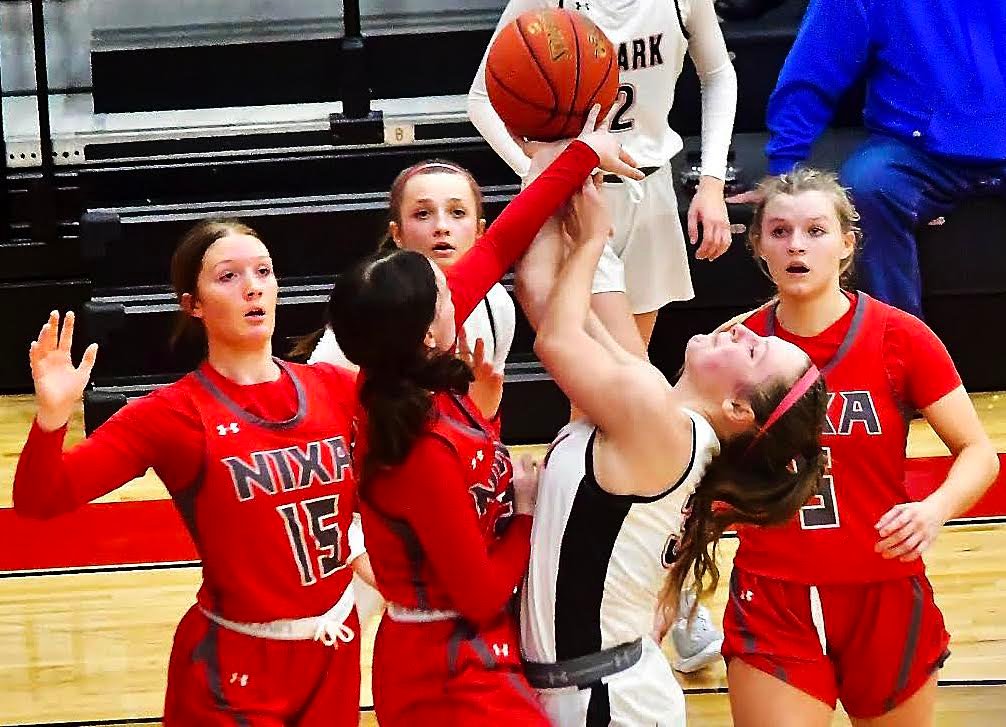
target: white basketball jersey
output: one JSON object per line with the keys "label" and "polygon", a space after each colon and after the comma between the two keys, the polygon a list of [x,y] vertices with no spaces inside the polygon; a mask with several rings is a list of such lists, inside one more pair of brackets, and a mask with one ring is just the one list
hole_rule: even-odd
{"label": "white basketball jersey", "polygon": [[615,102],[619,110],[613,120],[611,130],[617,133],[621,144],[641,166],[661,166],[682,149],[682,138],[668,125],[668,115],[673,104],[675,87],[682,69],[688,43],[684,28],[687,23],[692,0],[558,0],[555,5],[585,14],[604,32],[614,45],[619,65],[619,99]]}
{"label": "white basketball jersey", "polygon": [[692,459],[685,473],[663,493],[650,497],[615,495],[600,489],[593,472],[593,442],[597,428],[586,422],[573,422],[560,431],[547,456],[541,478],[533,526],[529,572],[522,591],[521,630],[523,656],[532,662],[553,663],[589,654],[651,634],[658,600],[685,517],[683,510],[713,456],[719,452],[719,442],[710,424],[701,415],[686,410],[693,422]]}

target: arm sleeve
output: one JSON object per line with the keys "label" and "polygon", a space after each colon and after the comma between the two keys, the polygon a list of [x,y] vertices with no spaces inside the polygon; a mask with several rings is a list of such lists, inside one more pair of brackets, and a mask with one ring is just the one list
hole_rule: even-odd
{"label": "arm sleeve", "polygon": [[496,616],[505,605],[522,579],[528,565],[530,550],[531,516],[515,515],[504,535],[489,549],[480,531],[473,509],[473,505],[456,458],[446,445],[436,439],[423,438],[401,467],[398,481],[406,486],[398,487],[396,509],[404,513],[417,536],[430,565],[455,607],[465,618],[479,624]]}
{"label": "arm sleeve", "polygon": [[347,358],[341,349],[331,328],[326,326],[322,336],[308,360],[308,364],[322,363],[327,363],[348,368],[355,371],[358,367]]}
{"label": "arm sleeve", "polygon": [[770,174],[784,173],[809,156],[811,146],[832,118],[839,99],[858,77],[867,63],[870,47],[869,0],[811,0],[796,39],[786,59],[768,103],[766,120],[770,135],[766,150]]}
{"label": "arm sleeve", "polygon": [[470,89],[467,103],[469,119],[493,149],[514,171],[521,178],[527,175],[531,161],[510,135],[505,124],[491,104],[487,93],[485,76],[487,59],[490,47],[500,31],[522,13],[528,10],[549,7],[543,0],[511,0],[503,12],[480,64]]}
{"label": "arm sleeve", "polygon": [[702,174],[720,179],[725,179],[728,153],[732,134],[737,102],[737,77],[729,57],[721,29],[711,0],[699,0],[694,6],[686,25],[690,34],[688,50],[697,70],[701,88],[701,132]]}
{"label": "arm sleeve", "polygon": [[546,169],[543,173],[509,203],[485,233],[463,257],[446,271],[448,284],[454,301],[456,326],[459,330],[478,304],[529,246],[546,220],[579,189],[586,178],[599,162],[597,154],[585,143],[575,139]]}
{"label": "arm sleeve", "polygon": [[202,446],[191,447],[185,440],[200,436],[191,426],[185,427],[182,414],[163,396],[149,395],[131,402],[93,432],[89,438],[66,451],[62,449],[66,428],[50,432],[43,431],[34,423],[18,462],[13,485],[13,506],[19,514],[30,517],[45,518],[65,513],[114,490],[141,475],[150,467],[155,467],[169,489],[191,483],[199,471]]}
{"label": "arm sleeve", "polygon": [[944,344],[928,326],[920,320],[899,310],[892,310],[885,336],[884,356],[889,378],[895,390],[906,404],[918,410],[924,409],[962,385],[961,378]]}

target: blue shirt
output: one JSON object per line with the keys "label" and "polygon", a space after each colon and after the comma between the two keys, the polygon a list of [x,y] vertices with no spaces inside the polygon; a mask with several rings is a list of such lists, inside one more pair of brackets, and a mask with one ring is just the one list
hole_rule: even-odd
{"label": "blue shirt", "polygon": [[766,148],[770,174],[785,172],[808,157],[811,145],[831,119],[841,95],[862,75],[866,78],[865,126],[873,133],[894,137],[933,154],[973,163],[1006,161],[1006,0],[811,0],[794,44],[786,60],[768,104],[767,125],[772,135]]}

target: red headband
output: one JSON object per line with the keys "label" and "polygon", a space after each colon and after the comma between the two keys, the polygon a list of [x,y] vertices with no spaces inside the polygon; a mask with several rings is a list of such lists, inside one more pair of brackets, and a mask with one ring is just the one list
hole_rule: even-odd
{"label": "red headband", "polygon": [[820,371],[812,363],[805,373],[795,383],[765,421],[759,428],[747,449],[748,453],[755,445],[776,422],[814,385],[820,376]]}

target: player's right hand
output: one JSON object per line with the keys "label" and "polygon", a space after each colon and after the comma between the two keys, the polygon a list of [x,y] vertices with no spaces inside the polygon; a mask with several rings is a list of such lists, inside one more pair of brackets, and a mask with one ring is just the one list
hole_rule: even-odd
{"label": "player's right hand", "polygon": [[592,241],[605,243],[611,237],[612,229],[611,215],[597,186],[592,178],[587,178],[580,191],[572,196],[562,223],[567,242],[575,248]]}
{"label": "player's right hand", "polygon": [[536,503],[539,481],[539,462],[529,455],[525,455],[518,460],[514,462],[513,484],[514,488],[514,507],[517,514],[533,515]]}
{"label": "player's right hand", "polygon": [[618,106],[614,104],[605,119],[598,124],[598,119],[601,108],[599,104],[595,104],[588,113],[585,124],[578,138],[582,142],[588,145],[597,153],[600,160],[598,166],[604,171],[639,181],[646,177],[637,167],[636,161],[621,146],[615,135],[609,131],[611,122],[618,110]]}
{"label": "player's right hand", "polygon": [[65,425],[83,394],[95,362],[98,346],[92,343],[84,352],[80,365],[76,367],[72,364],[71,351],[75,318],[73,312],[67,312],[61,331],[59,311],[52,311],[47,322],[41,328],[38,338],[30,344],[29,358],[35,391],[36,405],[36,422],[45,431],[53,431]]}

